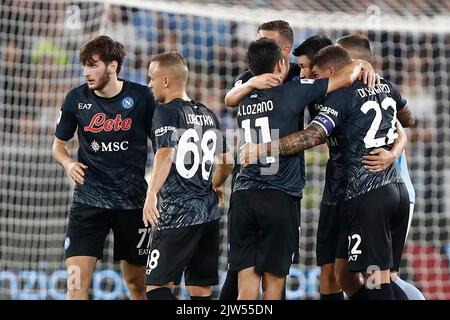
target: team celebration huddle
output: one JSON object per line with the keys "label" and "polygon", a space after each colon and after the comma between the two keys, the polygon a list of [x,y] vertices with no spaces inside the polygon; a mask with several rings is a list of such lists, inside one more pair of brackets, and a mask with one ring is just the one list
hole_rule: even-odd
{"label": "team celebration huddle", "polygon": [[[424,300],[418,289],[398,276],[403,251],[414,209],[415,194],[408,172],[404,151],[408,142],[403,128],[414,126],[414,119],[405,100],[395,85],[374,71],[370,41],[365,36],[350,34],[337,39],[335,43],[324,35],[310,36],[295,49],[293,32],[288,22],[279,19],[260,24],[247,50],[248,70],[237,77],[234,87],[226,93],[224,104],[237,112],[238,139],[227,137],[216,114],[201,101],[192,100],[187,89],[189,67],[180,53],[173,51],[153,55],[148,68],[149,87],[120,78],[120,71],[127,52],[123,45],[107,36],[98,36],[83,44],[79,55],[86,83],[73,89],[66,95],[57,124],[52,151],[53,158],[62,166],[75,186],[64,245],[67,270],[67,299],[88,299],[97,259],[102,259],[105,240],[111,229],[114,235],[114,260],[121,261],[121,270],[132,300],[177,300],[173,290],[183,280],[192,301],[216,299],[213,288],[219,285],[220,231],[221,208],[225,202],[224,185],[228,178],[232,187],[229,202],[227,235],[228,243],[228,270],[218,300],[286,300],[286,278],[292,265],[300,261],[301,202],[307,182],[304,150],[326,143],[329,152],[316,237],[316,260],[320,270],[320,299],[325,300]],[[154,154],[149,183],[144,179],[150,141]],[[74,160],[68,149],[76,131],[78,139],[78,157]],[[295,56],[296,63],[289,62]]]}

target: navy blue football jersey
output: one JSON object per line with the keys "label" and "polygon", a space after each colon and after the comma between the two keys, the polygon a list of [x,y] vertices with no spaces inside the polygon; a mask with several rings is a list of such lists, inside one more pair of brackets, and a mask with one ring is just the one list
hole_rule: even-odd
{"label": "navy blue football jersey", "polygon": [[[341,144],[344,142],[344,137],[341,132],[341,128],[335,128],[327,138],[327,142],[329,149],[329,159],[326,166],[326,176],[322,201],[324,204],[331,205],[339,204],[345,201],[345,189],[347,184],[345,170],[345,161],[343,161]],[[406,106],[407,102],[401,95],[396,87],[390,82],[382,78],[381,83],[389,86],[389,90],[385,90],[387,95],[393,98],[396,102],[396,106],[397,110],[401,110]],[[314,104],[314,105],[311,109],[316,111],[315,117],[317,115],[323,105],[323,101]]]}
{"label": "navy blue football jersey", "polygon": [[157,228],[161,230],[177,228],[201,224],[220,219],[220,215],[217,205],[218,199],[212,188],[212,180],[215,163],[215,156],[227,152],[225,140],[220,130],[220,125],[216,115],[201,103],[194,101],[187,101],[180,99],[176,99],[168,103],[158,106],[155,112],[152,127],[152,140],[155,152],[160,148],[176,148],[175,162],[172,164],[168,178],[160,190],[160,219]]}
{"label": "navy blue football jersey", "polygon": [[[292,81],[299,81],[300,67],[295,63],[290,63],[289,71],[287,76],[284,82],[285,83]],[[242,73],[237,77],[235,81],[234,86],[240,86],[249,80],[254,76],[250,70],[246,70],[246,71]],[[302,150],[299,154],[301,175],[303,180],[307,179],[306,178],[305,173],[305,168],[304,153]],[[241,168],[236,157],[235,160],[235,165],[233,169],[232,178],[232,189],[233,191],[235,179]],[[298,119],[298,130],[303,130],[304,126],[304,112],[300,112]]]}
{"label": "navy blue football jersey", "polygon": [[[341,146],[343,142],[343,137],[340,132],[340,128],[336,128],[327,136],[327,144],[329,152],[329,158],[326,165],[324,189],[322,199],[322,203],[329,205],[337,205],[344,201],[345,195],[346,180],[344,167],[346,167],[342,157],[342,150]],[[309,113],[313,118],[317,116],[322,108],[325,97],[323,97],[312,104],[308,106]]]}
{"label": "navy blue football jersey", "polygon": [[[326,94],[328,86],[328,78],[319,80],[312,80],[292,81],[277,87],[263,90],[256,90],[240,102],[237,115],[238,125],[241,130],[240,137],[240,147],[245,143],[266,143],[283,137],[298,131],[298,122],[299,114],[313,101]],[[302,191],[305,186],[305,180],[302,174],[302,165],[298,155],[277,158],[271,157],[263,159],[254,165],[241,169],[235,181],[234,191],[252,189],[276,189],[297,197],[302,197]]]}
{"label": "navy blue football jersey", "polygon": [[390,97],[395,100],[396,104],[396,108],[398,112],[400,110],[402,109],[407,105],[407,101],[400,93],[398,89],[394,84],[387,80],[383,78],[380,79],[381,85],[381,86],[386,87],[385,89],[385,93]]}
{"label": "navy blue football jersey", "polygon": [[148,150],[146,138],[150,136],[152,119],[156,103],[149,89],[145,86],[128,81],[124,81],[122,90],[115,97],[105,98],[98,96],[84,84],[71,90],[67,95],[63,104],[56,128],[55,136],[59,139],[66,141],[70,140],[78,128],[77,134],[79,142],[78,161],[86,165],[84,185],[75,185],[73,201],[102,208],[134,209],[143,207],[146,195],[147,184],[144,178]]}
{"label": "navy blue football jersey", "polygon": [[329,137],[334,132],[342,143],[338,142],[341,154],[339,162],[345,171],[337,176],[345,179],[345,200],[351,199],[392,182],[402,182],[395,165],[382,172],[371,172],[364,168],[362,161],[363,156],[368,154],[375,148],[381,148],[390,149],[398,136],[396,132],[396,120],[397,104],[396,99],[392,98],[392,87],[385,81],[373,88],[368,87],[360,81],[355,81],[351,87],[338,90],[328,95],[320,112],[312,121],[323,127]]}

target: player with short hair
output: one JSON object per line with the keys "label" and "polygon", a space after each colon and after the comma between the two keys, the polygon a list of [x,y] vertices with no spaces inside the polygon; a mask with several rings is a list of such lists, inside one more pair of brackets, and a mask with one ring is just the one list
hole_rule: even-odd
{"label": "player with short hair", "polygon": [[263,23],[258,26],[256,40],[264,37],[275,41],[280,48],[285,64],[288,66],[282,75],[275,75],[271,73],[262,74],[256,77],[249,69],[236,78],[234,86],[225,96],[225,104],[230,107],[236,107],[242,98],[256,89],[260,89],[277,86],[281,83],[290,81],[294,78],[299,76],[300,70],[298,65],[294,63],[289,63],[289,55],[291,52],[293,44],[293,31],[288,22],[283,20],[274,20]]}
{"label": "player with short hair", "polygon": [[[344,193],[346,181],[345,172],[345,164],[342,160],[342,149],[341,145],[343,139],[338,130],[331,132],[327,139],[330,153],[330,157],[327,163],[324,191],[320,208],[319,225],[318,224],[316,253],[318,263],[321,267],[321,286],[320,290],[322,299],[343,299],[342,288],[351,299],[358,299],[361,294],[355,294],[364,283],[362,275],[357,273],[343,272],[339,263],[347,259],[346,245],[342,250],[338,250],[338,243],[340,232],[340,215],[345,208],[344,203]],[[315,57],[312,62],[313,75],[315,79],[327,78],[348,62],[349,55],[343,50],[324,50]],[[371,162],[376,160],[385,159],[385,168],[392,164],[403,150],[406,143],[406,135],[400,125],[397,129],[400,133],[391,150],[377,149],[372,151]],[[336,259],[338,268],[341,272],[335,275]],[[381,170],[376,166],[366,168],[372,170]],[[364,159],[363,163],[367,165]]]}
{"label": "player with short hair", "polygon": [[[391,92],[389,86],[380,83],[372,89],[357,80],[350,88],[342,89],[328,95],[320,112],[306,130],[298,132],[276,142],[281,155],[288,155],[318,145],[334,131],[341,136],[342,160],[345,170],[345,216],[348,239],[348,267],[350,271],[368,273],[370,282],[366,281],[366,285],[372,285],[374,290],[366,291],[370,299],[393,299],[394,297],[390,282],[389,271],[396,259],[392,247],[403,246],[403,244],[391,242],[391,230],[397,229],[406,234],[408,219],[408,196],[406,188],[394,165],[381,172],[373,172],[366,169],[362,163],[363,156],[369,154],[374,148],[383,147],[390,149],[397,136],[396,129],[396,103],[387,93]],[[351,58],[343,48],[330,46],[321,50],[314,58],[314,64],[320,67],[332,64],[337,71],[343,65],[351,62]],[[272,152],[273,142],[258,145],[248,144],[240,155],[246,166],[254,161],[248,155],[258,155],[258,148],[263,150],[263,156],[274,156]]]}
{"label": "player with short hair", "polygon": [[[372,151],[371,155],[366,157],[364,161],[365,165],[373,165],[375,170],[383,170],[395,159],[397,166],[408,191],[410,202],[410,210],[409,214],[408,231],[411,222],[414,209],[415,199],[415,191],[408,172],[405,153],[403,152],[397,157],[391,155],[386,149],[379,148]],[[372,54],[369,39],[363,35],[355,34],[340,37],[337,41],[337,45],[347,50],[352,58],[359,59],[363,59],[372,60]],[[398,275],[400,257],[398,257],[393,269],[391,269],[391,280],[396,298],[402,296],[400,290],[404,292],[409,300],[425,300],[423,294],[414,286],[402,280]],[[400,122],[406,127],[410,127],[414,125],[414,120],[407,106],[407,102],[400,94],[395,86],[384,78],[380,82],[388,84],[391,88],[391,96],[396,101],[397,107],[404,107],[396,114]],[[344,266],[337,271],[344,283],[346,278]],[[394,243],[401,243],[401,240],[393,240]],[[393,237],[397,236],[397,230],[393,232]],[[407,232],[404,239],[406,242],[407,236]],[[341,265],[338,260],[337,265]],[[346,261],[342,261],[344,265]],[[347,284],[343,283],[344,287]]]}
{"label": "player with short hair", "polygon": [[[258,165],[242,169],[237,176],[234,187],[232,207],[230,211],[230,269],[239,272],[239,299],[258,299],[261,281],[265,299],[281,299],[286,276],[292,263],[292,258],[298,250],[299,200],[304,184],[297,155],[293,157],[281,157],[278,163],[269,158],[265,159]],[[336,89],[352,83],[359,75],[362,66],[361,62],[355,61],[329,80],[308,80],[294,81],[270,89],[254,91],[240,102],[237,115],[239,127],[243,130],[240,145],[257,140],[270,141],[273,134],[270,129],[277,129],[282,137],[298,130],[298,116],[309,103]],[[272,39],[262,38],[251,43],[247,55],[250,69],[255,76],[266,73],[283,74],[286,67],[280,48]],[[262,170],[274,167],[278,170],[264,174]]]}
{"label": "player with short hair", "polygon": [[[288,22],[283,20],[272,20],[258,25],[256,39],[264,37],[274,40],[279,46],[286,65],[288,65],[283,74],[277,75],[270,73],[262,74],[255,77],[249,69],[238,76],[235,81],[234,86],[226,95],[225,100],[225,104],[230,107],[237,107],[241,99],[256,89],[262,89],[276,86],[281,83],[291,81],[299,76],[300,70],[298,65],[294,63],[289,63],[289,55],[291,52],[293,44],[293,31]],[[236,300],[238,296],[238,285],[237,272],[228,269],[225,280],[220,292],[219,300]],[[240,170],[240,166],[236,162],[233,172],[232,184],[231,189],[233,190],[234,183],[236,175]],[[299,119],[298,129],[303,130],[303,112]],[[301,152],[298,157],[302,163],[303,173],[304,176],[304,156]],[[230,198],[230,211],[232,206],[233,193]]]}
{"label": "player with short hair", "polygon": [[[317,264],[321,266],[320,281],[320,287],[321,299],[327,300],[336,299],[343,299],[342,289],[337,285],[334,275],[334,264],[336,248],[339,232],[338,218],[337,213],[338,211],[333,199],[326,199],[332,194],[326,190],[340,189],[336,178],[337,170],[333,163],[334,158],[333,153],[334,148],[328,138],[328,144],[330,148],[330,160],[327,166],[327,170],[326,175],[327,179],[324,190],[324,195],[321,207],[321,212],[319,220],[317,245],[316,248]],[[316,53],[321,49],[331,44],[331,40],[322,35],[315,35],[307,39],[294,50],[294,55],[299,55],[299,66],[302,67],[300,75],[304,78],[314,79],[311,67],[311,61]],[[312,119],[320,110],[324,97],[321,98],[308,106],[309,115]],[[398,139],[399,144],[401,139]]]}
{"label": "player with short hair", "polygon": [[[152,59],[149,68],[149,85],[154,93],[156,100],[161,103],[155,111],[152,127],[152,141],[156,153],[143,214],[144,225],[156,226],[147,265],[147,296],[149,300],[171,300],[176,299],[171,291],[172,285],[178,283],[183,272],[185,276],[185,282],[192,300],[211,300],[212,286],[218,284],[218,277],[220,218],[217,193],[223,203],[223,195],[220,188],[232,170],[232,156],[226,149],[226,144],[216,115],[201,103],[190,99],[186,92],[188,69],[184,59],[179,53],[171,52],[157,55]],[[158,208],[158,194],[160,199]]]}
{"label": "player with short hair", "polygon": [[324,35],[313,35],[301,43],[298,47],[293,50],[293,55],[297,57],[297,61],[300,68],[300,77],[304,78],[313,79],[312,71],[311,62],[315,54],[321,49],[325,47],[333,44],[329,38]]}
{"label": "player with short hair", "polygon": [[[114,233],[114,260],[120,260],[124,278],[130,292],[131,299],[145,299],[145,266],[147,258],[147,249],[143,240],[150,230],[145,228],[141,218],[147,188],[147,184],[144,178],[147,155],[147,138],[150,134],[152,117],[156,103],[147,87],[118,78],[125,54],[123,45],[106,36],[99,36],[81,45],[80,60],[84,68],[83,76],[88,82],[72,90],[66,95],[56,129],[52,152],[53,158],[63,167],[75,186],[65,242],[65,253],[68,272],[67,299],[88,299],[90,286],[97,259],[102,259],[105,239],[111,228]],[[73,159],[67,151],[68,143],[78,128],[78,160]]]}

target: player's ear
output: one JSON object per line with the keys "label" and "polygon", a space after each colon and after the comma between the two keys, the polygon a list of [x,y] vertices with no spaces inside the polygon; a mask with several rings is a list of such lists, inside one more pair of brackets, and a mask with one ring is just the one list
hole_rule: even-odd
{"label": "player's ear", "polygon": [[116,73],[117,71],[118,64],[117,61],[113,60],[113,61],[109,63],[108,67],[110,72],[112,73]]}
{"label": "player's ear", "polygon": [[328,67],[330,76],[334,75],[336,73],[336,69],[334,65],[329,65]]}
{"label": "player's ear", "polygon": [[163,83],[165,88],[167,88],[169,84],[169,78],[166,76],[164,76],[163,79]]}
{"label": "player's ear", "polygon": [[292,46],[290,45],[286,45],[282,47],[281,46],[281,51],[284,57],[285,56],[289,56],[290,53],[292,49]]}
{"label": "player's ear", "polygon": [[279,61],[278,59],[277,65],[276,63],[275,70],[273,70],[277,73],[284,73],[284,72],[286,68],[285,61],[284,59],[280,59]]}

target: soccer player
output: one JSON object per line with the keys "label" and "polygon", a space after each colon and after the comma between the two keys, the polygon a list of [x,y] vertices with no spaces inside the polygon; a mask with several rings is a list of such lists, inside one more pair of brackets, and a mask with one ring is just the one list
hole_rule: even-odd
{"label": "soccer player", "polygon": [[[366,36],[354,34],[345,36],[337,40],[337,45],[347,50],[352,58],[359,59],[364,59],[368,61],[372,60],[372,54],[369,41]],[[400,261],[400,256],[398,256],[391,272],[391,280],[396,298],[402,294],[398,292],[399,288],[405,293],[408,299],[413,300],[425,300],[424,296],[417,288],[398,277],[398,272]],[[397,107],[402,109],[397,114],[399,121],[406,127],[410,127],[414,125],[414,120],[407,106],[407,102],[400,94],[395,86],[384,78],[380,82],[388,84],[391,88],[391,92],[390,96],[396,101]],[[408,191],[410,202],[409,220],[408,225],[408,231],[411,222],[414,209],[415,199],[415,192],[408,171],[405,154],[402,152],[396,161],[397,166]],[[386,150],[382,148],[378,148],[372,151],[371,155],[366,157],[364,161],[365,165],[374,165],[373,169],[379,171],[384,170],[393,161],[394,157]],[[344,272],[346,261],[338,261],[337,264],[343,266],[338,271]],[[401,239],[392,241],[396,243],[401,243]],[[393,237],[396,237],[397,232],[394,232]],[[407,233],[404,239],[406,242]]]}
{"label": "soccer player", "polygon": [[[255,89],[262,89],[276,86],[284,82],[288,82],[299,76],[300,70],[298,65],[294,63],[289,63],[289,55],[291,52],[293,44],[293,31],[288,22],[281,20],[274,20],[263,23],[258,26],[256,40],[264,37],[274,40],[280,48],[284,60],[287,67],[282,74],[278,75],[270,73],[254,76],[250,70],[245,71],[236,78],[234,86],[226,95],[225,100],[225,104],[230,107],[237,107],[241,99],[252,92]],[[220,300],[236,300],[238,295],[238,289],[237,285],[238,281],[236,272],[228,270],[225,281],[221,289],[219,297]],[[235,178],[241,167],[236,163],[233,171],[232,186],[232,191],[234,184]],[[304,177],[304,155],[300,152],[299,157],[301,162],[302,174]],[[303,130],[303,113],[299,120],[298,130]],[[230,198],[230,210],[231,210],[233,199],[233,194]]]}
{"label": "soccer player", "polygon": [[[337,283],[334,273],[334,264],[339,236],[339,220],[338,213],[340,210],[343,200],[339,178],[341,170],[337,161],[341,154],[339,146],[339,137],[332,133],[327,139],[330,156],[326,168],[326,177],[323,196],[320,207],[319,225],[317,230],[316,253],[317,264],[321,267],[320,278],[320,295],[322,300],[340,300],[344,299],[341,287]],[[323,35],[315,35],[308,38],[295,49],[293,53],[297,58],[301,71],[300,76],[304,78],[315,79],[311,63],[315,55],[323,48],[327,46],[332,45],[332,41]],[[387,154],[380,155],[376,154],[371,156],[371,161],[365,164],[375,170],[379,170],[379,165],[381,161],[385,160],[383,164],[387,167],[395,161],[395,152],[401,150],[401,146],[405,144],[406,135],[402,133],[396,141],[391,151],[382,150]],[[320,110],[323,100],[316,102],[313,106],[309,106],[308,109],[312,119]],[[355,282],[361,286],[363,280],[354,274],[347,274],[346,280]],[[319,78],[329,78],[331,69],[327,69],[324,76]],[[356,59],[368,59],[371,57],[361,56],[355,56]]]}
{"label": "soccer player", "polygon": [[[343,296],[341,287],[342,285],[347,294],[352,299],[360,298],[360,294],[355,295],[364,284],[364,280],[361,274],[347,272],[343,273],[343,268],[339,263],[346,262],[347,256],[346,245],[342,250],[338,250],[337,246],[340,232],[339,227],[339,216],[344,207],[343,203],[345,199],[344,194],[346,180],[341,147],[343,136],[336,130],[328,136],[327,140],[330,154],[330,157],[327,163],[324,191],[320,208],[320,214],[317,235],[317,243],[316,252],[318,265],[321,266],[320,285],[321,300],[337,299],[342,300]],[[384,160],[383,169],[389,167],[402,152],[406,143],[406,135],[400,125],[398,126],[399,137],[395,142],[391,150],[386,150],[381,148],[373,150],[371,154],[369,164],[363,159],[366,169],[380,171],[379,163]],[[345,55],[342,57],[337,56],[334,60],[330,58],[320,66],[313,65],[313,75],[315,79],[327,78],[335,73],[337,68],[341,67],[340,61],[345,61]],[[341,272],[335,277],[335,262],[336,258]],[[369,59],[372,57],[362,56],[362,58]],[[369,166],[372,162],[376,162],[373,166]],[[342,53],[338,49],[336,53]],[[399,112],[405,112],[404,109]],[[339,279],[339,285],[336,279]]]}
{"label": "soccer player", "polygon": [[[243,169],[237,176],[234,187],[233,201],[230,216],[230,269],[238,271],[239,299],[258,299],[261,280],[265,299],[280,299],[284,288],[285,278],[288,273],[293,257],[298,250],[299,200],[304,184],[300,169],[300,163],[296,157],[281,157],[278,163],[269,158],[255,166]],[[270,89],[254,91],[240,102],[237,113],[239,126],[243,131],[240,144],[248,143],[261,135],[263,141],[270,141],[272,136],[271,128],[279,130],[279,136],[285,136],[298,130],[298,116],[309,103],[336,89],[352,83],[359,75],[362,66],[361,62],[355,61],[328,80],[319,80],[295,81]],[[273,40],[262,38],[251,43],[247,55],[250,69],[255,76],[266,73],[284,74],[286,66],[279,47]],[[274,166],[279,169],[265,175],[262,171],[270,165],[273,170]]]}
{"label": "soccer player", "polygon": [[298,66],[300,67],[300,77],[302,78],[313,79],[312,69],[311,62],[315,54],[321,49],[325,47],[333,44],[330,39],[323,35],[315,35],[308,38],[304,41],[293,51],[293,55],[297,57]]}
{"label": "soccer player", "polygon": [[[293,134],[279,141],[280,155],[294,154],[300,150],[309,148],[319,144],[333,132],[341,136],[342,160],[346,179],[344,196],[346,201],[345,210],[339,214],[344,216],[347,223],[345,233],[348,237],[348,270],[355,272],[362,272],[369,275],[365,285],[374,290],[367,290],[369,299],[393,299],[394,295],[390,281],[390,269],[394,264],[397,246],[403,248],[404,240],[400,243],[393,243],[392,230],[397,230],[405,236],[408,222],[409,202],[406,188],[394,164],[384,171],[373,172],[366,169],[362,162],[364,155],[370,154],[371,150],[381,147],[390,149],[397,136],[396,129],[396,101],[387,95],[392,92],[387,84],[379,84],[373,90],[357,80],[350,88],[340,89],[327,97],[320,112],[306,130]],[[323,49],[315,56],[313,64],[323,69],[331,60],[336,70],[350,63],[351,59],[348,53],[340,47],[330,46]],[[272,156],[272,142],[257,146],[248,144],[240,156],[247,166],[249,162],[247,151],[262,148],[264,156]]]}
{"label": "soccer player", "polygon": [[[52,152],[54,159],[63,167],[75,186],[73,198],[64,246],[68,273],[67,299],[88,299],[89,289],[97,259],[102,259],[105,239],[111,228],[114,233],[114,260],[120,260],[124,278],[130,292],[131,299],[146,299],[145,290],[145,269],[148,248],[144,246],[144,239],[150,230],[146,229],[142,221],[142,214],[147,188],[147,184],[144,178],[147,153],[147,138],[150,134],[151,123],[156,102],[148,88],[139,84],[123,80],[118,77],[125,54],[123,45],[106,36],[99,36],[81,45],[80,60],[84,68],[83,74],[87,83],[71,90],[67,95],[63,104],[56,129]],[[68,143],[77,129],[79,142],[78,159],[73,159],[67,151]]]}
{"label": "soccer player", "polygon": [[[149,68],[149,84],[157,101],[162,103],[155,111],[152,127],[152,141],[156,153],[142,219],[146,225],[158,226],[154,233],[147,265],[147,296],[149,300],[175,300],[171,287],[179,281],[180,275],[184,272],[186,285],[192,300],[211,300],[212,286],[218,284],[219,240],[219,221],[218,198],[216,193],[225,181],[232,169],[233,161],[230,153],[226,151],[226,145],[220,130],[219,122],[215,114],[202,104],[189,98],[186,92],[186,84],[188,76],[188,69],[183,57],[175,52],[158,54],[152,59]],[[160,198],[158,211],[158,194]]]}

